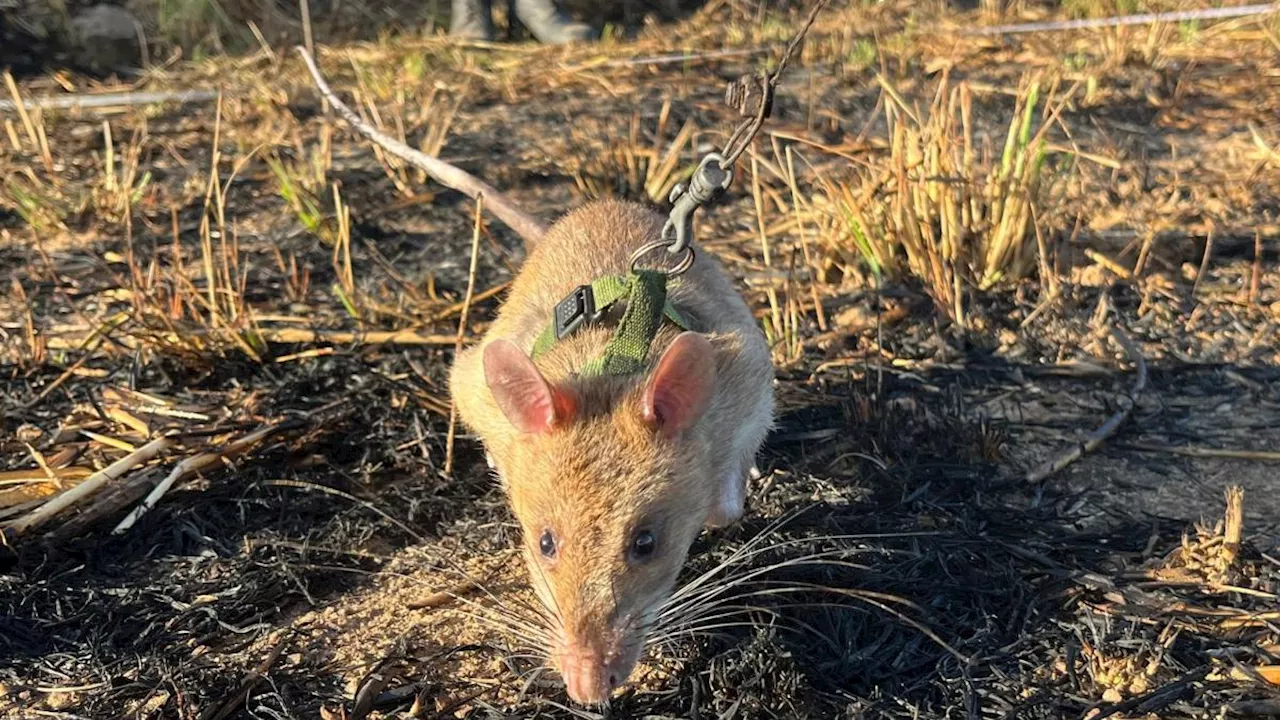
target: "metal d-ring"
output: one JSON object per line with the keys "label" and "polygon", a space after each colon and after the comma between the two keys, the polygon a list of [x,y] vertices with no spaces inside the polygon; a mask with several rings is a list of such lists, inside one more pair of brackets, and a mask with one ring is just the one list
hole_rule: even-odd
{"label": "metal d-ring", "polygon": [[[631,256],[629,263],[629,271],[634,273],[640,260],[649,253],[659,249],[667,249],[670,244],[668,240],[658,240],[647,243],[635,251]],[[691,245],[684,248],[685,253],[683,258],[672,268],[659,270],[669,277],[679,276],[686,272],[693,264],[695,257],[695,253]]]}

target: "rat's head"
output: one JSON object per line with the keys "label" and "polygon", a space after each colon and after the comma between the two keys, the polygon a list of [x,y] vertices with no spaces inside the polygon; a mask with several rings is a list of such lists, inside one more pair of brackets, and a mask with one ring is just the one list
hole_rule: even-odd
{"label": "rat's head", "polygon": [[631,675],[661,604],[669,597],[689,548],[706,519],[714,496],[708,448],[697,426],[716,384],[712,344],[702,335],[686,331],[669,345],[652,371],[644,379],[606,378],[572,387],[548,382],[525,354],[512,343],[498,339],[484,353],[485,378],[494,398],[519,435],[497,462],[514,512],[523,529],[524,551],[534,588],[553,618],[551,658],[564,677],[570,697],[580,703],[601,703]]}

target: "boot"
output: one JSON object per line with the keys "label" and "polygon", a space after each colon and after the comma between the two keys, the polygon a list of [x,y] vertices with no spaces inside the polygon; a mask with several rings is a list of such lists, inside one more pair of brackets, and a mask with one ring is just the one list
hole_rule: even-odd
{"label": "boot", "polygon": [[458,38],[490,41],[494,40],[494,30],[491,13],[491,0],[452,0],[450,35]]}
{"label": "boot", "polygon": [[547,44],[561,44],[592,39],[595,33],[590,26],[583,23],[576,22],[556,6],[553,0],[514,0],[514,14],[538,41]]}

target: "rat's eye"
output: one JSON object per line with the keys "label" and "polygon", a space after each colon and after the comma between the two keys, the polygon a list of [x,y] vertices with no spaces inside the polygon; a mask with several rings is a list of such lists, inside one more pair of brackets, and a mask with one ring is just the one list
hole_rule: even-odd
{"label": "rat's eye", "polygon": [[644,560],[650,557],[654,553],[656,546],[656,540],[652,532],[648,530],[641,530],[633,537],[630,549],[630,553],[633,559],[640,560]]}
{"label": "rat's eye", "polygon": [[548,529],[543,532],[539,541],[539,548],[542,555],[547,558],[553,558],[556,554],[556,543],[552,532]]}

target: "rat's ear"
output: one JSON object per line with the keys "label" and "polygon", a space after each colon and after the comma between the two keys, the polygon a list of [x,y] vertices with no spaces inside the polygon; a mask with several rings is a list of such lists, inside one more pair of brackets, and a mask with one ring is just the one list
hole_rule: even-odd
{"label": "rat's ear", "polygon": [[705,410],[713,391],[716,377],[715,358],[711,344],[705,336],[694,332],[682,332],[665,350],[645,390],[643,401],[644,419],[669,436],[677,434],[693,425]]}
{"label": "rat's ear", "polygon": [[518,431],[533,434],[547,432],[565,423],[573,414],[574,404],[570,396],[547,382],[529,357],[513,343],[504,339],[497,339],[486,346],[483,355],[483,368],[486,382],[500,410]]}

